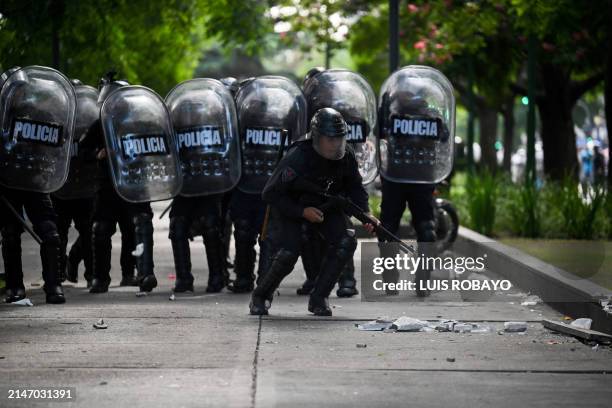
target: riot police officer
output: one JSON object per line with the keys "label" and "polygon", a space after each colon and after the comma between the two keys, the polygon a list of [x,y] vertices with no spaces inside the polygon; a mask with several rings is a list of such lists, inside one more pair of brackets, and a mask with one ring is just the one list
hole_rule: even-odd
{"label": "riot police officer", "polygon": [[40,238],[40,250],[46,302],[57,304],[65,302],[59,274],[60,258],[60,239],[56,225],[57,217],[48,194],[60,188],[67,177],[70,148],[73,136],[76,102],[74,89],[66,77],[54,69],[36,66],[22,68],[14,68],[3,74],[0,80],[0,162],[0,187],[2,222],[2,250],[7,278],[6,302],[15,302],[25,297],[21,259],[21,234],[23,230],[23,221],[18,218],[24,211],[32,222],[34,231]]}
{"label": "riot police officer", "polygon": [[230,92],[221,82],[212,79],[200,78],[186,81],[176,86],[165,98],[177,136],[179,148],[179,155],[183,172],[183,182],[181,194],[174,199],[170,215],[170,232],[176,272],[175,293],[193,291],[193,276],[191,272],[189,233],[193,224],[197,223],[203,235],[209,270],[207,292],[220,292],[228,284],[228,276],[223,235],[224,220],[222,214],[222,195],[234,188],[240,178],[240,159],[238,134],[234,101]]}
{"label": "riot police officer", "polygon": [[333,195],[346,194],[361,210],[368,211],[368,196],[363,186],[356,159],[352,148],[346,146],[347,125],[340,113],[331,108],[323,108],[315,113],[310,125],[310,138],[294,143],[280,163],[264,189],[263,198],[272,207],[269,228],[269,237],[275,250],[270,267],[252,294],[250,313],[256,315],[266,315],[274,293],[284,277],[291,272],[300,254],[301,243],[300,230],[303,222],[314,224],[326,242],[326,250],[314,288],[310,295],[308,310],[318,316],[330,316],[332,313],[328,303],[328,296],[338,280],[339,274],[346,263],[352,258],[357,245],[355,234],[343,209],[331,206],[322,211],[326,201],[316,195],[310,196],[310,186]]}
{"label": "riot police officer", "polygon": [[[395,72],[386,80],[381,89],[379,104],[379,115],[378,156],[382,187],[381,222],[391,233],[397,233],[407,203],[412,215],[412,223],[417,235],[420,253],[430,256],[435,254],[433,243],[436,239],[436,229],[433,192],[435,184],[446,178],[452,169],[454,144],[455,107],[452,85],[442,73],[430,67],[418,66],[407,66]],[[417,296],[422,297],[430,295],[425,285],[421,284],[429,279],[431,270],[421,268],[416,272]],[[391,270],[382,275],[386,281],[396,281],[398,276],[397,271]]]}
{"label": "riot police officer", "polygon": [[[347,141],[353,149],[357,160],[364,185],[373,181],[377,173],[375,159],[376,143],[374,132],[376,121],[376,100],[373,90],[365,79],[357,73],[344,69],[333,69],[325,70],[318,67],[310,70],[304,79],[303,88],[308,104],[309,119],[321,108],[330,107],[340,112],[347,123],[348,128]],[[298,289],[297,294],[309,294],[313,287],[322,257],[320,240],[305,223],[302,230],[303,238],[302,259],[307,278],[302,287]],[[337,297],[351,297],[358,294],[356,286],[354,263],[352,259],[345,266],[340,276],[338,284]]]}
{"label": "riot police officer", "polygon": [[265,184],[275,168],[279,150],[283,148],[281,144],[303,137],[306,132],[306,101],[300,89],[289,79],[277,76],[263,76],[242,81],[236,94],[236,98],[242,157],[242,176],[237,188],[233,191],[230,206],[230,213],[234,226],[235,247],[236,251],[234,267],[236,279],[229,288],[236,293],[253,291],[255,277],[254,273],[256,258],[255,244],[259,242],[258,280],[266,272],[270,258],[268,242],[261,236],[266,212],[266,203],[262,200],[261,193]]}
{"label": "riot police officer", "polygon": [[182,181],[170,119],[162,99],[147,87],[131,86],[126,82],[114,80],[112,73],[101,79],[101,89],[98,102],[101,106],[100,121],[91,139],[98,151],[99,184],[95,199],[93,219],[93,279],[90,293],[107,293],[110,282],[112,236],[115,232],[117,222],[123,221],[120,225],[134,225],[134,253],[138,285],[141,291],[150,293],[158,284],[154,274],[153,253],[153,233],[151,201],[171,198],[177,194]]}

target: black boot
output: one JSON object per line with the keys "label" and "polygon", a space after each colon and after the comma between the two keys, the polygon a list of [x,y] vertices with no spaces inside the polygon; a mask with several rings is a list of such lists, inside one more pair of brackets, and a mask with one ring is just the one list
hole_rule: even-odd
{"label": "black boot", "polygon": [[122,278],[120,282],[120,286],[124,287],[129,286],[134,287],[139,286],[138,280],[137,279],[133,271],[132,270],[126,271],[122,271]]}
{"label": "black boot", "polygon": [[186,217],[178,216],[173,216],[170,221],[170,232],[169,236],[171,241],[173,253],[176,277],[175,284],[173,291],[176,293],[193,292],[194,288],[193,284],[194,278],[191,272],[191,267],[189,241],[188,237],[189,225],[188,221]]}
{"label": "black boot", "polygon": [[20,234],[21,232],[11,226],[7,226],[2,232],[2,253],[6,275],[6,286],[5,301],[8,303],[16,302],[25,298],[25,289],[23,281],[23,276],[21,254],[21,243]]}
{"label": "black boot", "polygon": [[267,315],[275,291],[286,276],[290,274],[298,258],[297,254],[281,248],[273,259],[269,269],[258,284],[252,294],[251,302],[249,306],[251,315]]}
{"label": "black boot", "polygon": [[309,311],[317,316],[331,316],[332,312],[329,306],[328,299],[330,293],[338,280],[340,273],[345,264],[352,258],[357,245],[353,230],[347,230],[348,235],[344,236],[337,244],[328,246],[327,254],[322,264],[320,273],[315,284],[315,287],[310,296],[308,307]]}
{"label": "black boot", "polygon": [[151,292],[157,285],[157,280],[154,274],[153,253],[153,235],[152,214],[146,213],[141,213],[134,216],[135,234],[135,250],[139,249],[138,245],[142,245],[143,254],[136,257],[136,266],[138,273],[137,278],[140,290],[143,292]]}
{"label": "black boot", "polygon": [[209,270],[208,283],[206,290],[207,293],[218,293],[229,284],[229,275],[226,266],[225,252],[222,239],[221,230],[218,217],[209,216],[200,221],[203,226],[203,237]]}
{"label": "black boot", "polygon": [[92,234],[92,275],[90,293],[103,293],[107,292],[111,280],[110,276],[111,262],[112,243],[111,239],[112,235],[115,231],[114,223],[107,221],[97,221],[93,223]]}
{"label": "black boot", "polygon": [[356,287],[356,280],[354,277],[354,262],[351,258],[345,265],[341,273],[338,283],[338,289],[335,294],[339,297],[351,297],[356,295],[359,293]]}
{"label": "black boot", "polygon": [[234,232],[236,256],[234,262],[234,271],[236,275],[236,279],[227,288],[234,293],[247,293],[253,291],[255,277],[254,273],[256,257],[256,252],[254,248],[256,241],[256,233],[252,228],[249,220],[236,220]]}
{"label": "black boot", "polygon": [[40,252],[43,269],[43,274],[44,284],[43,289],[46,295],[46,303],[55,304],[61,304],[65,303],[65,297],[62,288],[59,275],[60,259],[59,235],[56,241],[43,242],[40,249]]}

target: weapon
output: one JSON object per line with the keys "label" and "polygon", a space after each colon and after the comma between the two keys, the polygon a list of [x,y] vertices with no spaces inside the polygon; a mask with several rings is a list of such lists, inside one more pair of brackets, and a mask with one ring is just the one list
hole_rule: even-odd
{"label": "weapon", "polygon": [[13,214],[20,222],[28,233],[32,236],[35,241],[40,245],[42,245],[42,240],[27,223],[23,218],[12,205],[4,196],[0,196],[0,199],[3,203]]}
{"label": "weapon", "polygon": [[[281,160],[283,156],[285,146],[288,136],[288,131],[284,130],[281,136],[281,141],[278,152],[276,160],[275,167],[277,167]],[[262,230],[260,235],[263,242],[266,238],[267,232],[267,226],[269,221],[270,209],[270,205],[267,205],[264,220],[262,226]]]}
{"label": "weapon", "polygon": [[171,209],[172,205],[172,201],[163,211],[160,215],[159,218],[161,220],[167,212]]}
{"label": "weapon", "polygon": [[303,191],[308,194],[316,196],[324,200],[324,203],[316,206],[322,211],[333,208],[338,208],[343,210],[349,215],[355,218],[363,224],[370,224],[374,226],[376,235],[384,241],[393,242],[398,244],[401,251],[410,255],[416,255],[416,251],[412,247],[405,243],[397,236],[384,227],[377,219],[369,215],[349,198],[344,196],[331,194],[320,187],[312,183],[302,179],[295,180],[295,189],[299,191]]}

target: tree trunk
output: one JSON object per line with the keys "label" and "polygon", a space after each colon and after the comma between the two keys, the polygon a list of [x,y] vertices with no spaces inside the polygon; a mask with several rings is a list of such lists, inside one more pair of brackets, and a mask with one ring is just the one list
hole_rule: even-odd
{"label": "tree trunk", "polygon": [[610,147],[612,138],[612,46],[608,45],[608,51],[605,75],[604,93],[605,109],[605,114],[608,138],[608,158],[608,175],[607,179],[610,189],[612,189],[612,147]]}
{"label": "tree trunk", "polygon": [[497,115],[498,113],[497,109],[491,107],[484,103],[477,103],[477,109],[478,113],[480,137],[481,157],[480,163],[482,167],[492,172],[496,170],[497,166],[497,162],[495,146],[497,131],[498,119]]}
{"label": "tree trunk", "polygon": [[541,124],[541,136],[544,154],[544,171],[546,175],[555,180],[559,180],[567,175],[577,177],[578,163],[577,158],[576,141],[572,116],[572,110],[575,102],[571,97],[569,75],[565,72],[560,67],[544,63],[540,68],[540,76],[545,94],[537,103],[539,109]]}
{"label": "tree trunk", "polygon": [[514,135],[515,122],[514,113],[514,96],[508,99],[508,101],[504,107],[503,111],[504,123],[503,145],[504,147],[503,170],[509,173],[511,170],[511,159],[513,151]]}

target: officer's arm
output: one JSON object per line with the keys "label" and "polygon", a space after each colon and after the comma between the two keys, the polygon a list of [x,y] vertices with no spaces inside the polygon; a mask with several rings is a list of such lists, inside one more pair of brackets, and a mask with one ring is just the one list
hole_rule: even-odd
{"label": "officer's arm", "polygon": [[299,173],[303,170],[296,149],[289,152],[281,161],[265,186],[262,195],[263,200],[275,207],[285,216],[293,218],[301,218],[305,207],[291,197],[290,193]]}
{"label": "officer's arm", "polygon": [[358,164],[353,153],[348,151],[349,155],[349,169],[347,182],[348,190],[348,197],[358,206],[367,213],[369,213],[369,205],[368,194],[362,183],[362,178],[359,172]]}

